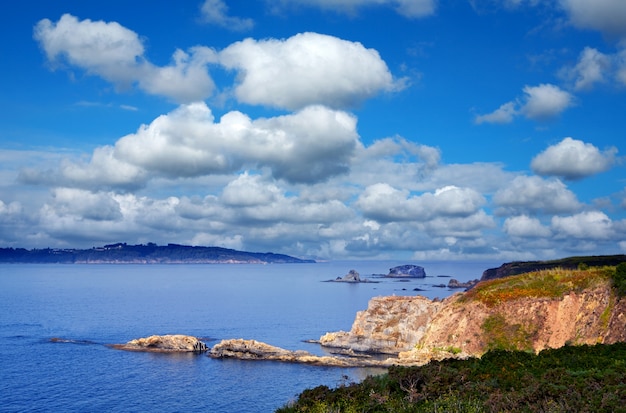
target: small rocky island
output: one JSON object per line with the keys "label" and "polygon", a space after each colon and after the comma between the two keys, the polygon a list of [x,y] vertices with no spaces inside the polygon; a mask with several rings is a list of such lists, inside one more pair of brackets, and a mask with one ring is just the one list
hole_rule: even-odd
{"label": "small rocky island", "polygon": [[416,265],[403,265],[390,268],[389,272],[385,277],[394,278],[426,278],[426,273],[423,267]]}
{"label": "small rocky island", "polygon": [[359,273],[355,270],[351,269],[347,274],[342,277],[336,277],[338,278],[332,280],[328,280],[328,282],[332,282],[353,283],[376,283],[376,281],[372,281],[367,279],[361,278]]}

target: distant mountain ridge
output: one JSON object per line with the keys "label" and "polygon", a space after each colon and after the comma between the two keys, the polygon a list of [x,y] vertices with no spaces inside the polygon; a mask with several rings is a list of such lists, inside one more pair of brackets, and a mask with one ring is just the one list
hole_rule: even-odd
{"label": "distant mountain ridge", "polygon": [[259,263],[312,263],[316,261],[302,259],[283,254],[251,252],[241,251],[219,247],[190,246],[175,244],[160,246],[154,243],[131,245],[124,243],[117,243],[89,249],[50,249],[0,248],[0,263],[49,263],[72,264],[105,264],[109,263],[122,264],[203,264],[246,263],[250,264]]}

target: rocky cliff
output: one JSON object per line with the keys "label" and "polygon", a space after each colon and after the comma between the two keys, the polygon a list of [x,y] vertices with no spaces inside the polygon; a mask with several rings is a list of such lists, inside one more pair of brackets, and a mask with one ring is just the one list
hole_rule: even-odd
{"label": "rocky cliff", "polygon": [[612,287],[609,269],[595,268],[586,270],[548,270],[482,282],[468,292],[456,294],[442,301],[432,301],[423,297],[378,297],[371,300],[367,310],[358,313],[349,332],[328,333],[320,338],[321,345],[363,352],[398,353],[398,364],[419,364],[435,358],[479,356],[491,348],[527,350],[537,352],[546,348],[556,348],[567,345],[626,342],[626,299],[618,297]]}
{"label": "rocky cliff", "polygon": [[352,350],[358,352],[367,352],[396,354],[401,351],[409,350],[418,342],[423,339],[426,329],[431,323],[433,318],[441,309],[444,303],[419,296],[408,297],[402,296],[388,296],[386,297],[375,297],[370,300],[367,310],[358,312],[350,332],[343,331],[328,333],[320,338],[320,344],[327,347]]}

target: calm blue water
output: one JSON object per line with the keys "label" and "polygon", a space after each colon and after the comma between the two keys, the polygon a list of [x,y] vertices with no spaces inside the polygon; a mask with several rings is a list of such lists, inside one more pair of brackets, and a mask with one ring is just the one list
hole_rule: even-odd
{"label": "calm blue water", "polygon": [[[155,334],[186,334],[202,337],[209,347],[221,339],[234,338],[254,339],[290,349],[301,349],[323,355],[319,346],[301,342],[308,339],[316,339],[328,331],[349,330],[356,312],[365,309],[370,298],[381,295],[415,295],[414,288],[426,289],[418,293],[431,298],[448,296],[452,291],[431,286],[449,281],[435,275],[450,275],[462,281],[480,277],[484,269],[500,265],[492,262],[448,263],[423,263],[429,278],[404,282],[384,279],[378,284],[346,284],[321,282],[345,274],[353,268],[363,276],[388,272],[388,268],[408,262],[335,262],[311,264],[252,265],[0,265],[0,412],[43,411],[101,411],[134,412],[152,410],[167,412],[187,411],[218,412],[271,412],[296,397],[302,390],[322,384],[336,386],[347,380],[356,381],[381,370],[327,368],[293,364],[210,359],[204,355],[180,355],[128,352],[115,350],[105,346]],[[54,336],[72,341],[68,343],[50,342]]]}

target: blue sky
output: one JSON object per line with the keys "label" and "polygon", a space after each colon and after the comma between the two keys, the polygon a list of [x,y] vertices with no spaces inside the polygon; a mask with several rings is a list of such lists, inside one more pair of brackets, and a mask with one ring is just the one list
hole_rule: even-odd
{"label": "blue sky", "polygon": [[18,3],[0,18],[2,62],[0,80],[0,246],[87,248],[113,242],[206,245],[328,259],[483,259],[509,261],[626,252],[626,178],[623,153],[626,130],[626,4],[621,0],[495,0],[439,1],[435,0],[147,1],[112,2],[36,1]]}

